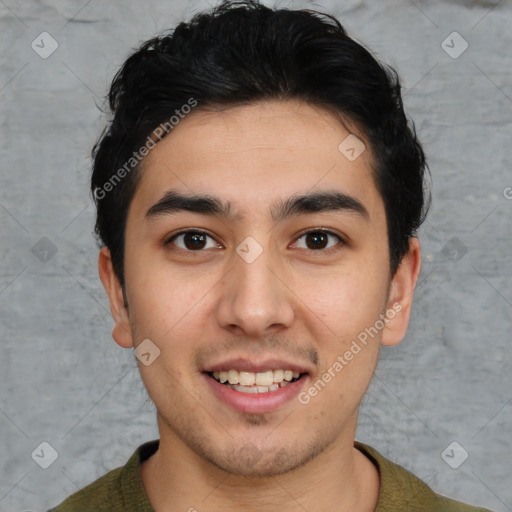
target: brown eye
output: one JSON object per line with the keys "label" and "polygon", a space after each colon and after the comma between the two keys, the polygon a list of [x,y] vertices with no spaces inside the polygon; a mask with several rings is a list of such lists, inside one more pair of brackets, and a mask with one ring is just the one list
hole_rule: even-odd
{"label": "brown eye", "polygon": [[[315,251],[316,250],[323,250],[332,248],[339,244],[340,242],[343,243],[343,240],[337,235],[329,231],[320,230],[316,230],[305,233],[298,238],[296,244],[299,244],[298,247]],[[301,239],[305,239],[305,244],[302,245],[298,243]]]}
{"label": "brown eye", "polygon": [[[165,243],[167,244],[172,244],[185,251],[201,251],[202,249],[219,247],[219,244],[210,236],[204,232],[200,231],[185,231],[174,236]],[[209,238],[212,242],[207,242]]]}

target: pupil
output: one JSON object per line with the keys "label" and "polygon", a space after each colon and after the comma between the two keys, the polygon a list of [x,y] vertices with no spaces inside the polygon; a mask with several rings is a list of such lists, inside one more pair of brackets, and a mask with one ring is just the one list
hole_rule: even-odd
{"label": "pupil", "polygon": [[198,233],[186,233],[184,239],[185,246],[189,249],[199,249],[204,247],[205,243],[205,235]]}
{"label": "pupil", "polygon": [[[327,243],[327,237],[325,233],[318,232],[316,233],[309,233],[307,236],[307,244],[308,248],[313,249],[320,249],[325,247]],[[310,245],[309,241],[313,240],[314,242]]]}

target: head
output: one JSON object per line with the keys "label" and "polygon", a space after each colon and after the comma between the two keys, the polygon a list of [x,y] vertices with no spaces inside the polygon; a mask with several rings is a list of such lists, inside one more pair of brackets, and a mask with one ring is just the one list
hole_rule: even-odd
{"label": "head", "polygon": [[[425,157],[413,127],[404,114],[398,76],[347,35],[340,23],[329,15],[306,11],[274,10],[252,2],[225,2],[210,12],[201,13],[172,31],[144,43],[124,64],[113,80],[109,97],[113,118],[93,150],[94,165],[91,186],[97,208],[96,231],[101,244],[99,267],[115,321],[113,337],[123,347],[133,347],[148,339],[161,353],[150,366],[139,364],[144,383],[159,412],[159,425],[195,453],[220,468],[242,474],[277,474],[307,463],[337,438],[354,434],[358,407],[375,369],[380,344],[397,344],[405,335],[420,262],[419,244],[415,236],[427,210],[424,192]],[[280,359],[303,369],[303,398],[269,412],[219,410],[211,393],[208,373],[228,359],[260,362]],[[305,424],[319,423],[313,434],[304,440]],[[277,427],[291,411],[295,420]],[[258,462],[247,467],[255,449]],[[320,379],[316,392],[306,392]],[[331,374],[328,386],[322,376]]]}

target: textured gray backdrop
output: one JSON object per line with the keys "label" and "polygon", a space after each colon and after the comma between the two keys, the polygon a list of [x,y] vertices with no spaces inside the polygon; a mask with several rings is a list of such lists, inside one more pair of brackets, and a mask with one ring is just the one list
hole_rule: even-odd
{"label": "textured gray backdrop", "polygon": [[[89,152],[105,121],[97,108],[114,73],[134,46],[209,4],[195,1],[0,0],[1,75],[0,300],[0,423],[2,464],[0,474],[0,511],[44,510],[108,471],[123,464],[140,443],[158,437],[154,407],[148,402],[131,350],[123,350],[112,341],[109,306],[97,274],[97,249],[92,234],[94,212],[88,192]],[[354,37],[369,46],[380,58],[398,67],[403,81],[406,106],[426,147],[433,179],[433,208],[420,236],[424,251],[424,266],[417,290],[412,324],[403,344],[383,351],[377,374],[363,405],[358,437],[416,474],[439,492],[501,512],[512,510],[512,255],[512,5],[507,1],[327,0],[319,2],[281,1],[280,6],[320,8],[335,13]],[[470,456],[455,470],[462,459],[464,449]],[[441,454],[455,440],[456,446]]]}

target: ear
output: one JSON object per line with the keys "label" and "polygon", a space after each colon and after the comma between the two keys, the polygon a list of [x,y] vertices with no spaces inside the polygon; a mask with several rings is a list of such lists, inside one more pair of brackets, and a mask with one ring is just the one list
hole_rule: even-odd
{"label": "ear", "polygon": [[408,251],[404,256],[394,276],[390,285],[390,290],[387,308],[386,319],[381,341],[382,345],[390,346],[398,344],[404,337],[408,327],[413,299],[413,293],[421,268],[421,247],[417,238],[410,238]]}
{"label": "ear", "polygon": [[117,277],[114,271],[110,252],[107,247],[103,247],[100,251],[99,255],[98,266],[100,278],[109,298],[111,313],[115,323],[112,333],[113,339],[121,346],[125,348],[133,347],[133,340],[127,307],[125,305],[123,290]]}

